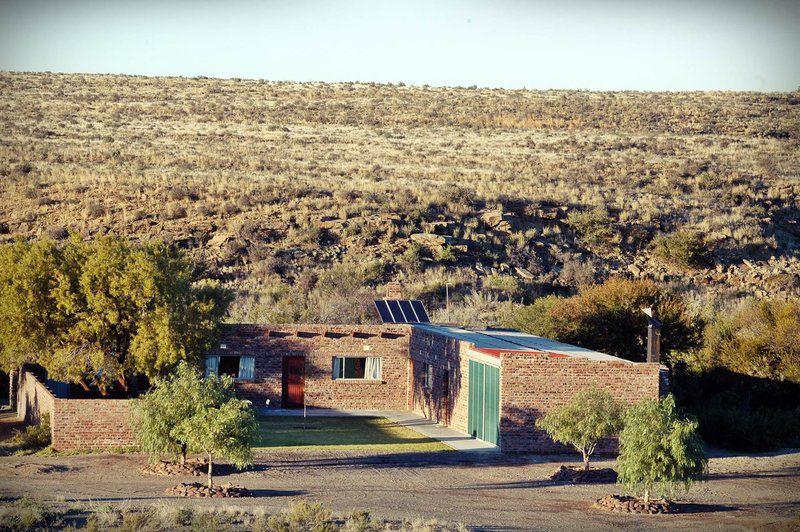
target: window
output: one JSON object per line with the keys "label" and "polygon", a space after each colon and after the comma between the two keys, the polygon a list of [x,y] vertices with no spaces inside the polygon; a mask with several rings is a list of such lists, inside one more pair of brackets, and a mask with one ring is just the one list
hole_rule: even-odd
{"label": "window", "polygon": [[250,380],[254,379],[254,356],[209,356],[205,358],[205,376],[216,375],[220,376],[227,375],[239,380]]}
{"label": "window", "polygon": [[382,367],[381,358],[377,357],[333,357],[332,364],[332,377],[334,380],[339,379],[353,379],[376,380],[381,380],[382,376]]}
{"label": "window", "polygon": [[431,388],[433,379],[433,367],[429,364],[427,362],[423,362],[422,365],[423,387],[426,388]]}

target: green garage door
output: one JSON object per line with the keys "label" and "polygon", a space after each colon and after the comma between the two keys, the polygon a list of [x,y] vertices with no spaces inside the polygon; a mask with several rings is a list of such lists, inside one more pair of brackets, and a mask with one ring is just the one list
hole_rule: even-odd
{"label": "green garage door", "polygon": [[472,436],[490,443],[497,445],[499,438],[499,368],[471,360],[469,364],[468,426],[468,431]]}

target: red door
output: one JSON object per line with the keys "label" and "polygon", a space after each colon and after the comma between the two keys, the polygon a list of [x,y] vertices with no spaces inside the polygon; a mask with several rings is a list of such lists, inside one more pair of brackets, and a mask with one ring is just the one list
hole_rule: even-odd
{"label": "red door", "polygon": [[302,356],[288,356],[283,358],[282,395],[282,408],[299,408],[303,406],[304,402],[304,386],[305,358]]}

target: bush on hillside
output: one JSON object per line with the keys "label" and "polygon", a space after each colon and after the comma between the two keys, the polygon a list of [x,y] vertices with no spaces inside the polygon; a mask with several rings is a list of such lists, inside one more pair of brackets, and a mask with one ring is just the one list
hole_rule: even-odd
{"label": "bush on hillside", "polygon": [[708,247],[701,235],[696,232],[683,230],[674,233],[657,237],[654,241],[654,253],[656,257],[669,264],[685,269],[698,268],[703,266],[708,262],[709,251]]}
{"label": "bush on hillside", "polygon": [[700,330],[690,315],[685,305],[677,296],[665,291],[651,281],[614,278],[602,284],[585,287],[575,296],[564,298],[550,296],[520,309],[508,320],[507,325],[529,333],[556,339],[635,361],[642,361],[646,359],[647,319],[641,309],[651,306],[664,325],[662,332],[662,352],[667,359],[672,352],[681,352],[698,347],[700,343]]}
{"label": "bush on hillside", "polygon": [[704,361],[709,365],[727,368],[734,372],[781,381],[786,380],[800,383],[800,300],[794,299],[788,301],[772,300],[751,300],[744,303],[730,315],[719,316],[706,330],[703,352]]}

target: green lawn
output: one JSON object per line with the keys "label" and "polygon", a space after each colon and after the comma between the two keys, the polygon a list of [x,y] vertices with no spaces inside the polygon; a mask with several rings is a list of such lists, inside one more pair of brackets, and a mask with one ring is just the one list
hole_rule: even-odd
{"label": "green lawn", "polygon": [[302,417],[290,416],[259,416],[259,432],[255,448],[270,449],[309,448],[318,449],[369,450],[401,452],[425,452],[451,450],[448,446],[434,439],[426,437],[410,429],[398,425],[385,418],[379,417],[309,417],[304,421]]}

